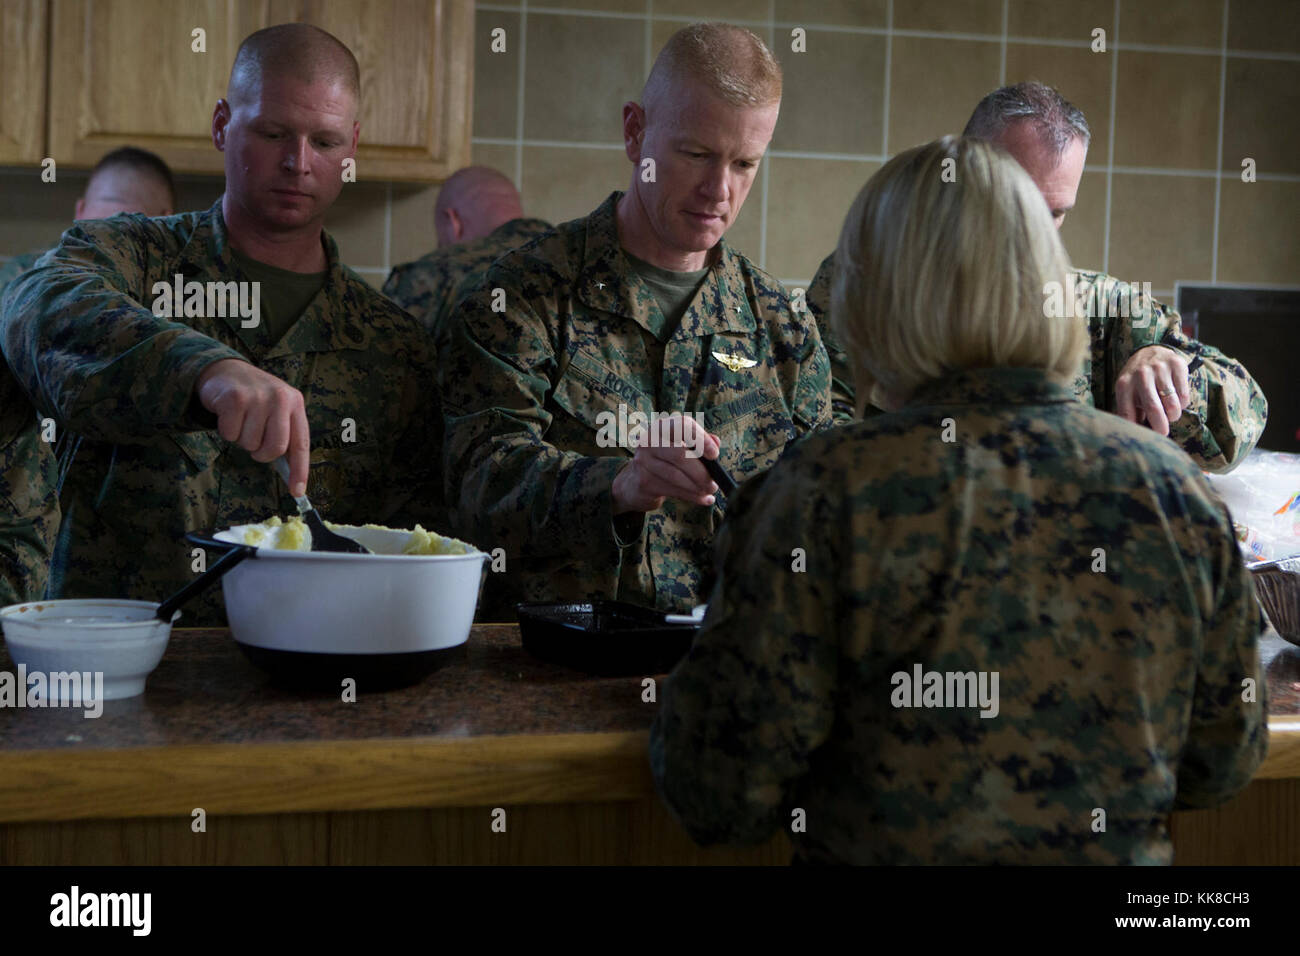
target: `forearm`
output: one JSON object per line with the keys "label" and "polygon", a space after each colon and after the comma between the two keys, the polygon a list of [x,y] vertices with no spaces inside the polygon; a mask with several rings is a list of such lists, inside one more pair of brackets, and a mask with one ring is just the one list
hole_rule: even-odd
{"label": "forearm", "polygon": [[614,477],[627,461],[624,456],[590,457],[560,450],[540,440],[530,427],[497,408],[464,415],[448,415],[445,436],[447,495],[456,512],[458,528],[479,546],[501,545],[530,557],[599,555],[617,547],[612,521],[614,515],[612,491]]}
{"label": "forearm", "polygon": [[1186,339],[1183,345],[1165,345],[1177,349],[1190,360],[1189,380],[1192,402],[1171,429],[1171,438],[1183,448],[1204,471],[1227,472],[1241,462],[1257,444],[1267,421],[1268,403],[1258,385],[1241,364],[1212,348]]}
{"label": "forearm", "polygon": [[17,379],[42,413],[51,416],[60,427],[106,441],[139,441],[161,431],[197,428],[190,416],[194,384],[205,367],[223,358],[243,358],[238,352],[180,323],[156,317],[140,301],[141,292],[124,277],[117,263],[103,255],[93,244],[68,237],[43,264],[6,288],[0,320],[0,346]]}

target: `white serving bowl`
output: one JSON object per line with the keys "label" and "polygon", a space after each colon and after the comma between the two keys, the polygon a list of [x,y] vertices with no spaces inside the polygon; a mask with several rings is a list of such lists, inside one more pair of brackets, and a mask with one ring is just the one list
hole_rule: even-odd
{"label": "white serving bowl", "polygon": [[[231,569],[221,580],[231,634],[252,662],[270,674],[274,683],[337,690],[342,679],[353,678],[361,689],[388,689],[412,684],[453,659],[469,639],[487,555],[477,550],[464,554],[434,555],[401,555],[410,531],[330,524],[331,529],[359,541],[374,553],[363,555],[256,548],[256,556]],[[243,543],[243,525],[214,535],[217,542]]]}
{"label": "white serving bowl", "polygon": [[29,673],[79,672],[103,675],[102,700],[126,699],[143,693],[148,675],[154,670],[166,649],[172,625],[181,613],[175,613],[171,623],[160,621],[155,615],[159,605],[152,602],[111,599],[69,599],[21,603],[0,608],[0,624],[10,656]]}
{"label": "white serving bowl", "polygon": [[[334,654],[391,654],[441,650],[465,643],[468,637],[477,603],[485,554],[405,555],[395,553],[408,539],[408,531],[331,525],[334,530],[358,541],[375,553],[363,555],[257,548],[257,556],[232,569],[221,579],[231,633],[240,643],[272,650]],[[239,534],[226,530],[214,536],[220,541],[241,542]]]}

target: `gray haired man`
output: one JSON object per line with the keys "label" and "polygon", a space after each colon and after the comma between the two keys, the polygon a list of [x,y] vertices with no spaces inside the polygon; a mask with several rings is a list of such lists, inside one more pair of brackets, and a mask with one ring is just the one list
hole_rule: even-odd
{"label": "gray haired man", "polygon": [[[1088,322],[1092,346],[1073,384],[1076,398],[1171,437],[1206,471],[1227,472],[1248,454],[1263,433],[1268,404],[1258,385],[1240,363],[1182,334],[1179,314],[1133,286],[1100,273],[1079,270],[1072,277],[1071,302]],[[987,140],[1008,151],[1030,175],[1042,193],[1059,228],[1075,202],[1092,133],[1082,112],[1052,87],[1031,82],[1000,88],[982,98],[962,134]],[[805,296],[810,311],[817,320],[832,363],[832,398],[837,424],[851,422],[857,414],[874,414],[869,387],[863,387],[862,411],[858,411],[859,391],[831,321],[834,256],[825,258]],[[1045,316],[1052,313],[1045,289]]]}

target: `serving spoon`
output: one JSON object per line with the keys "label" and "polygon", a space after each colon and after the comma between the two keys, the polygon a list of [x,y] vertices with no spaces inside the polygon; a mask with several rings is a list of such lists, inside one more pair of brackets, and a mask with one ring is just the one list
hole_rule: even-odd
{"label": "serving spoon", "polygon": [[[305,494],[299,498],[291,494],[301,516],[313,535],[311,550],[315,552],[330,552],[364,554],[372,553],[369,549],[352,539],[329,530]],[[271,463],[285,484],[286,488],[290,488],[290,469],[285,456],[281,456]]]}

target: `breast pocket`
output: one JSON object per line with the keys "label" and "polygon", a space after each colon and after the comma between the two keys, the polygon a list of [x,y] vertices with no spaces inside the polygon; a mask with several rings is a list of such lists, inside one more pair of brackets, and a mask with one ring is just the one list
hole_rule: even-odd
{"label": "breast pocket", "polygon": [[785,448],[799,433],[781,395],[775,388],[763,383],[732,399],[710,408],[705,417],[706,428],[720,437],[722,445],[720,456],[723,464],[738,483],[770,468],[781,455]]}
{"label": "breast pocket", "polygon": [[651,407],[650,398],[635,385],[608,368],[597,365],[585,356],[580,360],[571,361],[557,382],[548,403],[552,418],[544,440],[562,450],[595,457],[618,455],[620,448],[626,449],[630,429],[637,421],[636,412],[648,417]]}
{"label": "breast pocket", "polygon": [[394,477],[384,465],[388,460],[388,450],[380,443],[372,441],[313,447],[310,454],[308,494],[313,505],[331,521],[352,524],[383,523],[391,509],[388,501],[401,489],[389,488],[385,480]]}
{"label": "breast pocket", "polygon": [[202,474],[212,470],[223,449],[223,442],[215,433],[205,432],[190,432],[172,435],[171,439],[187,464],[190,472],[194,474]]}

